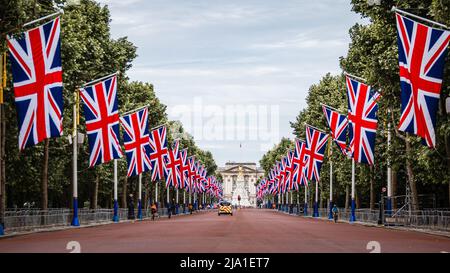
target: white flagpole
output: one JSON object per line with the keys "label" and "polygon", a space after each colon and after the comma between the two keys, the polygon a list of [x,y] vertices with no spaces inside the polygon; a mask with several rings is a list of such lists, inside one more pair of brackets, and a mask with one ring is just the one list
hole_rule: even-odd
{"label": "white flagpole", "polygon": [[308,204],[307,195],[308,187],[305,183],[304,188],[305,192],[304,193],[304,215],[307,216],[308,214]]}
{"label": "white flagpole", "polygon": [[142,173],[140,173],[138,179],[138,219],[142,220]]}
{"label": "white flagpole", "polygon": [[154,183],[155,187],[155,203],[159,209],[158,202],[158,182],[156,182]]}
{"label": "white flagpole", "polygon": [[75,102],[73,106],[73,133],[72,137],[73,151],[73,202],[73,216],[71,224],[73,226],[79,226],[78,211],[78,202],[77,171],[77,145],[78,140],[77,123],[78,114],[77,109],[78,96],[77,92],[74,92],[74,98]]}
{"label": "white flagpole", "polygon": [[115,159],[113,160],[114,166],[113,164],[114,171],[113,169],[114,175],[114,211],[113,220],[114,222],[118,222],[119,221],[118,208],[118,178],[117,163],[117,159]]}
{"label": "white flagpole", "polygon": [[24,26],[22,27],[25,27],[35,23],[52,17],[60,14],[64,14],[64,11],[63,10],[59,10],[59,11],[37,19],[26,23],[22,25]]}
{"label": "white flagpole", "polygon": [[391,11],[397,12],[402,14],[408,16],[418,19],[422,20],[431,24],[439,26],[446,29],[446,30],[450,30],[450,28],[447,26],[443,24],[427,19],[411,13],[398,9],[397,7],[393,6],[391,9]]}
{"label": "white flagpole", "polygon": [[332,211],[333,205],[333,163],[330,157],[330,188],[329,206],[329,219],[333,219]]}
{"label": "white flagpole", "polygon": [[350,222],[354,222],[356,220],[355,213],[355,160],[356,159],[352,158],[352,178],[351,195],[351,209]]}
{"label": "white flagpole", "polygon": [[[387,172],[387,214],[390,215],[392,210],[392,199],[391,201],[392,193],[392,183],[391,178],[392,180],[392,174],[390,160],[390,156],[388,153],[387,162],[387,167],[388,165]],[[391,125],[389,121],[388,126],[387,138],[388,144],[388,151],[390,150],[391,140],[391,133],[390,128],[391,130]],[[390,110],[388,114],[389,116],[390,112]]]}
{"label": "white flagpole", "polygon": [[166,193],[167,191],[167,196],[166,200],[168,205],[170,204],[170,194],[169,187],[167,187]]}
{"label": "white flagpole", "polygon": [[315,188],[315,196],[314,213],[314,217],[319,217],[318,208],[318,182],[316,179]]}

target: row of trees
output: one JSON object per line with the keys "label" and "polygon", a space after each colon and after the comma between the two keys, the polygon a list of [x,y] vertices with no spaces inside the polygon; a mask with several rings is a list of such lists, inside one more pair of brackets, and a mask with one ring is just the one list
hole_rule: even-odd
{"label": "row of trees", "polygon": [[[445,108],[445,100],[450,94],[450,75],[449,54],[447,55],[440,101],[435,130],[437,142],[436,149],[430,149],[422,144],[420,139],[412,135],[401,133],[396,130],[400,115],[400,87],[398,61],[397,33],[394,13],[390,11],[394,5],[402,9],[450,26],[450,2],[439,0],[419,0],[395,1],[383,0],[380,5],[371,5],[365,0],[352,0],[352,10],[369,19],[369,23],[365,25],[355,24],[349,31],[351,42],[346,56],[339,59],[342,70],[366,79],[368,84],[382,92],[378,113],[378,128],[375,147],[375,165],[357,164],[356,175],[356,199],[357,207],[369,207],[373,209],[380,196],[381,188],[386,186],[388,158],[391,163],[392,171],[393,195],[405,195],[407,186],[410,191],[412,208],[428,207],[434,205],[438,207],[448,207],[450,200],[450,120]],[[297,138],[305,138],[305,123],[324,129],[328,129],[320,103],[330,105],[343,113],[347,113],[347,100],[344,74],[334,75],[326,74],[319,83],[311,85],[307,99],[307,107],[300,111],[295,121],[290,123]],[[333,161],[333,185],[335,200],[338,204],[348,206],[351,181],[351,161],[339,152],[337,146],[333,143],[331,156],[326,156],[322,166],[320,187],[321,193],[321,201],[327,200],[329,193],[329,161]],[[286,149],[294,147],[292,141],[286,138],[264,155],[260,162],[266,172],[273,166],[274,162],[286,154]],[[392,141],[389,150],[387,144],[388,123],[391,124]],[[430,199],[422,195],[434,195],[435,204],[427,203]]]}
{"label": "row of trees", "polygon": [[[126,112],[149,103],[149,128],[166,123],[168,128],[168,142],[171,146],[174,139],[181,137],[180,148],[188,148],[189,155],[194,155],[207,167],[208,175],[216,175],[217,166],[210,152],[200,149],[190,135],[185,132],[180,122],[168,120],[166,106],[160,102],[155,94],[153,85],[148,83],[132,81],[126,76],[126,71],[131,68],[133,60],[137,57],[136,46],[125,37],[113,39],[110,33],[110,14],[107,6],[103,6],[91,0],[82,0],[70,5],[75,1],[47,0],[18,0],[14,1],[2,0],[0,13],[1,52],[6,52],[6,34],[21,32],[23,23],[52,13],[59,9],[65,9],[61,22],[61,41],[64,93],[64,137],[49,139],[43,143],[20,152],[18,146],[18,133],[10,67],[7,67],[7,86],[4,93],[5,101],[1,108],[1,162],[2,210],[6,207],[22,207],[25,202],[35,203],[36,207],[46,208],[51,207],[66,207],[71,205],[72,149],[67,137],[72,133],[73,114],[70,110],[74,103],[73,92],[83,83],[120,70],[118,84],[119,112]],[[93,168],[88,167],[89,150],[86,139],[85,143],[79,146],[78,164],[79,202],[94,208],[98,206],[111,208],[113,199],[113,161]],[[119,191],[122,208],[127,206],[127,196],[132,192],[136,198],[138,177],[126,178],[127,165],[125,157],[118,161],[119,177]],[[165,196],[164,183],[151,183],[150,173],[143,173],[144,202],[154,196],[155,186],[159,186],[160,203],[164,204]],[[84,118],[82,113],[78,132],[85,132]]]}

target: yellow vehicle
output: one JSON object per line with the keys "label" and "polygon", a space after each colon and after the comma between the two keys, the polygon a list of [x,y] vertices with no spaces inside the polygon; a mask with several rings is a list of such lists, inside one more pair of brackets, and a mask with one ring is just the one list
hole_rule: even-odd
{"label": "yellow vehicle", "polygon": [[230,214],[232,217],[233,213],[232,204],[229,202],[225,201],[221,201],[219,204],[218,209],[218,215],[220,216],[222,214]]}

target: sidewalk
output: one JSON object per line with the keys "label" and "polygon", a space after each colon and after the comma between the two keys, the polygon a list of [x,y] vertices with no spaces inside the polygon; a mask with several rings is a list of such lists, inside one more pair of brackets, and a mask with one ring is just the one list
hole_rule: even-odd
{"label": "sidewalk", "polygon": [[[355,221],[357,222],[351,222],[348,220],[344,220],[340,219],[337,223],[346,223],[352,225],[360,225],[364,226],[381,228],[397,230],[406,231],[410,231],[429,234],[432,235],[442,236],[450,238],[450,232],[436,230],[416,228],[409,227],[393,226],[389,226],[381,225],[374,223]],[[310,215],[306,216],[294,214],[290,214],[284,211],[274,210],[272,211],[274,211],[288,215],[292,216],[296,216],[314,219],[325,221],[333,221],[325,217],[320,216],[318,217],[314,217]],[[268,209],[266,210],[270,210],[272,209]]]}
{"label": "sidewalk", "polygon": [[[0,236],[0,240],[13,237],[31,234],[37,233],[48,232],[59,231],[73,229],[85,228],[101,226],[114,224],[129,223],[141,222],[148,221],[152,221],[150,217],[146,217],[141,220],[137,219],[133,220],[125,219],[121,220],[118,222],[108,221],[93,223],[84,224],[80,224],[80,226],[73,226],[69,225],[49,227],[37,228],[28,230],[16,231],[10,231],[6,230],[5,234],[2,236]],[[209,212],[214,210],[197,210],[199,211],[194,211],[192,215]],[[191,215],[190,213],[180,213],[172,216],[173,217],[186,216]],[[168,218],[168,215],[162,215],[158,218]]]}

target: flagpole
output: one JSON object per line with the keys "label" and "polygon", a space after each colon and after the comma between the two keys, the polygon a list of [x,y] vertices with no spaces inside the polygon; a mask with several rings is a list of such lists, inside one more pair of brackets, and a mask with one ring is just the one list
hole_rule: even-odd
{"label": "flagpole", "polygon": [[319,217],[318,208],[318,182],[316,179],[315,184],[315,194],[314,211],[314,217]]}
{"label": "flagpole", "polygon": [[84,88],[98,82],[103,80],[106,79],[110,78],[118,74],[120,72],[118,71],[117,71],[113,73],[102,77],[97,79],[95,79],[82,85],[82,88]]}
{"label": "flagpole", "polygon": [[72,136],[73,152],[73,182],[72,180],[73,186],[73,216],[71,224],[73,226],[79,226],[78,211],[78,194],[77,179],[78,181],[77,172],[77,144],[78,140],[77,131],[77,108],[78,96],[77,92],[74,92],[74,102],[75,100],[73,107],[73,132]]}
{"label": "flagpole", "polygon": [[158,185],[157,181],[154,183],[155,187],[155,203],[158,208],[159,208],[158,203]]}
{"label": "flagpole", "polygon": [[353,75],[344,71],[344,75],[345,75],[352,78],[360,81],[367,82],[367,80],[363,78]]}
{"label": "flagpole", "polygon": [[170,194],[169,187],[168,185],[166,189],[167,194],[166,198],[167,204],[169,207],[170,201]]}
{"label": "flagpole", "polygon": [[52,17],[60,14],[64,14],[64,11],[63,10],[59,10],[59,11],[37,19],[26,23],[22,25],[24,26],[22,27],[25,27],[35,23]]}
{"label": "flagpole", "polygon": [[176,214],[178,214],[178,210],[179,198],[179,190],[177,187],[176,192]]}
{"label": "flagpole", "polygon": [[333,163],[331,157],[330,158],[330,188],[329,207],[329,215],[328,219],[333,219],[332,211],[333,207]]}
{"label": "flagpole", "polygon": [[119,222],[118,207],[118,178],[117,163],[117,159],[115,159],[113,160],[114,164],[114,210],[113,221],[115,222]]}
{"label": "flagpole", "polygon": [[[391,137],[391,125],[389,121],[388,123],[388,130],[387,135],[388,147],[387,166],[388,166],[387,171],[387,205],[387,214],[391,216],[392,206],[392,199],[391,201],[392,193],[392,174],[390,160],[390,156],[389,151],[390,153]],[[389,116],[390,112],[388,109],[388,114]]]}
{"label": "flagpole", "polygon": [[304,187],[305,191],[304,196],[304,216],[308,216],[308,201],[307,199],[308,195],[307,193],[308,187],[305,183]]}
{"label": "flagpole", "polygon": [[350,222],[352,222],[356,221],[355,212],[355,160],[356,159],[352,158],[352,177],[351,194],[351,209]]}
{"label": "flagpole", "polygon": [[139,174],[138,185],[138,213],[137,218],[140,220],[142,220],[142,173]]}
{"label": "flagpole", "polygon": [[401,10],[394,6],[391,9],[391,11],[400,13],[404,15],[405,15],[418,19],[422,20],[431,24],[439,26],[448,30],[450,29],[449,27],[443,24],[427,19],[411,13]]}
{"label": "flagpole", "polygon": [[121,116],[124,116],[128,114],[136,112],[145,108],[147,108],[151,105],[147,104],[146,105],[136,108],[132,110],[130,110],[126,112],[121,114]]}

